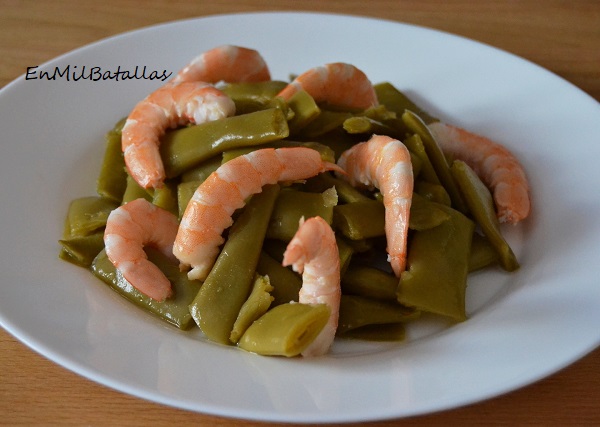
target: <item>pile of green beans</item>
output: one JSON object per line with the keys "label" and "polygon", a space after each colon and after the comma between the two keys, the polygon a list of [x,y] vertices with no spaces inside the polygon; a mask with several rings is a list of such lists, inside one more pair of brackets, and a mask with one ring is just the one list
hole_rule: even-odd
{"label": "pile of green beans", "polygon": [[[209,340],[258,353],[291,357],[300,354],[325,325],[330,312],[328,306],[296,304],[303,278],[280,264],[287,244],[295,234],[301,217],[321,216],[334,228],[340,256],[342,294],[337,336],[343,338],[398,341],[405,338],[405,323],[417,320],[422,313],[433,313],[460,322],[466,320],[465,299],[468,273],[491,266],[514,272],[520,265],[500,232],[490,192],[471,169],[461,161],[448,162],[426,125],[437,120],[421,109],[390,83],[374,85],[381,105],[358,112],[317,104],[309,94],[301,90],[287,102],[275,96],[286,85],[285,81],[227,84],[221,88],[236,103],[237,115],[205,124],[188,126],[166,132],[159,148],[168,178],[160,190],[143,189],[127,174],[121,150],[121,121],[106,134],[106,147],[95,195],[74,200],[69,206],[58,257],[87,269],[121,295],[155,316],[185,330],[198,326]],[[415,180],[410,217],[406,272],[395,278],[386,260],[384,207],[379,190],[358,189],[329,171],[304,181],[267,186],[234,215],[234,225],[225,232],[226,241],[214,266],[204,282],[190,280],[177,266],[152,248],[147,248],[149,259],[161,269],[173,284],[173,296],[160,303],[134,289],[107,258],[104,250],[103,233],[109,213],[120,205],[141,197],[181,218],[196,188],[222,164],[235,157],[265,147],[307,146],[318,151],[324,160],[334,163],[343,151],[375,134],[386,134],[404,142],[411,155]]]}

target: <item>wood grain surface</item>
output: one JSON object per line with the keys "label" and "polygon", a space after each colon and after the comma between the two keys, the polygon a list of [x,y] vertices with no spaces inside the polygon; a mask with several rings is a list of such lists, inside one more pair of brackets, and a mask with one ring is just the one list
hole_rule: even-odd
{"label": "wood grain surface", "polygon": [[[171,0],[35,1],[0,0],[0,88],[24,74],[27,67],[36,65],[79,47],[122,32],[169,21],[216,14],[254,11],[291,10],[330,12],[382,18],[429,27],[464,36],[503,49],[532,61],[562,77],[600,101],[600,1],[521,0],[507,1],[444,1],[375,0],[305,1],[279,0],[186,1]],[[269,425],[261,422],[235,420],[184,411],[145,401],[104,387],[79,376],[42,357],[0,329],[0,425],[155,425],[250,426]],[[495,425],[600,425],[600,348],[557,373],[532,385],[493,399],[456,409],[414,418],[369,423],[374,426]],[[0,286],[14,286],[18,284],[1,282]]]}

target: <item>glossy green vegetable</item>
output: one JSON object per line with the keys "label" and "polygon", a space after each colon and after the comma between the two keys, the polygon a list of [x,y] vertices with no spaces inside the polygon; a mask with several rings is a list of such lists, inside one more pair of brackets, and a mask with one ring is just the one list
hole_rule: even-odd
{"label": "glossy green vegetable", "polygon": [[427,155],[430,160],[441,183],[448,193],[452,201],[452,206],[456,209],[463,213],[467,212],[467,208],[462,196],[454,179],[450,171],[450,167],[439,145],[422,119],[416,114],[408,110],[402,114],[402,119],[408,128],[420,137],[423,143]]}
{"label": "glossy green vegetable", "polygon": [[278,239],[286,242],[291,240],[298,229],[300,218],[307,219],[318,215],[330,224],[332,223],[334,206],[337,204],[337,194],[334,188],[326,190],[322,193],[311,193],[299,191],[290,188],[286,188],[280,192],[273,210],[267,231],[267,237],[270,239]]}
{"label": "glossy green vegetable", "polygon": [[317,138],[322,136],[333,130],[338,129],[342,130],[342,127],[345,120],[352,117],[352,113],[340,111],[321,110],[320,114],[299,132],[299,136],[306,138]]}
{"label": "glossy green vegetable", "polygon": [[201,163],[197,166],[191,169],[184,173],[180,177],[182,182],[194,181],[198,181],[203,182],[212,173],[217,170],[222,163],[222,155],[217,155]]}
{"label": "glossy green vegetable", "polygon": [[127,176],[121,144],[121,133],[113,130],[106,134],[106,145],[105,152],[97,182],[97,193],[101,196],[117,203],[121,202],[127,184],[126,181]]}
{"label": "glossy green vegetable", "polygon": [[308,191],[317,192],[322,192],[331,187],[335,187],[339,200],[345,203],[350,203],[360,201],[367,201],[372,199],[353,186],[347,181],[336,177],[330,174],[320,174],[307,180],[304,186]]}
{"label": "glossy green vegetable", "polygon": [[330,310],[325,304],[311,305],[296,303],[288,303],[274,307],[253,323],[246,331],[237,345],[244,350],[264,355],[292,357],[297,356],[308,347],[325,326],[329,318]]}
{"label": "glossy green vegetable", "polygon": [[404,323],[413,320],[419,316],[419,311],[405,307],[397,303],[391,303],[386,301],[376,300],[354,295],[342,295],[340,303],[340,308],[337,332],[339,336],[351,330],[369,325],[377,325],[395,323]]}
{"label": "glossy green vegetable", "polygon": [[233,100],[236,106],[236,115],[245,114],[268,108],[275,97],[287,84],[286,82],[273,80],[262,82],[243,82],[229,83],[220,88],[221,90]]}
{"label": "glossy green vegetable", "polygon": [[440,204],[432,202],[416,193],[414,193],[412,198],[409,221],[409,228],[413,230],[424,230],[433,228],[450,219],[450,214],[448,214],[446,210],[440,207]]}
{"label": "glossy green vegetable", "polygon": [[104,247],[104,233],[102,231],[84,236],[77,236],[59,240],[61,246],[61,250],[59,253],[59,258],[85,268],[89,268],[93,260]]}
{"label": "glossy green vegetable", "polygon": [[402,273],[397,295],[400,303],[423,311],[430,312],[450,317],[458,321],[466,320],[465,303],[466,286],[472,237],[475,226],[473,222],[458,211],[440,204],[439,209],[444,209],[450,216],[449,220],[443,222],[437,227],[422,231],[415,232],[412,236],[408,249],[407,264],[409,269]]}
{"label": "glossy green vegetable", "polygon": [[279,185],[270,185],[264,187],[262,192],[253,196],[243,210],[229,231],[228,238],[212,269],[189,308],[194,319],[208,339],[219,343],[228,344],[230,335],[239,312],[243,304],[249,295],[270,216],[279,191]]}
{"label": "glossy green vegetable", "polygon": [[419,158],[421,164],[419,176],[420,180],[435,184],[440,184],[440,181],[432,164],[426,152],[425,147],[421,138],[418,134],[414,134],[402,141],[413,155]]}
{"label": "glossy green vegetable", "polygon": [[469,260],[469,272],[481,269],[498,262],[499,256],[497,252],[487,238],[477,233],[473,233],[473,238]]}
{"label": "glossy green vegetable", "polygon": [[385,82],[374,85],[375,90],[379,103],[386,106],[390,110],[396,112],[399,116],[403,114],[405,110],[413,111],[421,117],[426,124],[430,124],[438,120],[419,107],[407,96],[395,87],[390,82]]}
{"label": "glossy green vegetable", "polygon": [[451,169],[472,215],[476,222],[481,228],[484,234],[498,253],[501,266],[508,271],[513,271],[519,268],[519,264],[511,248],[502,235],[499,222],[497,218],[491,193],[471,168],[464,161],[455,160]]}
{"label": "glossy green vegetable", "polygon": [[71,202],[68,209],[67,218],[63,237],[66,238],[89,235],[99,230],[105,226],[109,215],[112,210],[118,207],[118,203],[102,197],[96,196],[89,196],[76,199]]}
{"label": "glossy green vegetable", "polygon": [[273,289],[270,293],[274,299],[271,306],[278,305],[292,301],[298,301],[299,297],[299,292],[302,285],[302,281],[301,276],[292,271],[291,269],[283,266],[280,261],[276,260],[263,250],[260,255],[256,270],[260,275],[268,276]]}
{"label": "glossy green vegetable", "polygon": [[444,187],[438,184],[434,184],[420,180],[415,182],[414,191],[416,193],[430,201],[446,205],[447,206],[451,206],[451,201],[449,196]]}
{"label": "glossy green vegetable", "polygon": [[272,108],[242,115],[230,117],[168,132],[164,136],[161,142],[160,149],[167,178],[175,177],[224,151],[245,146],[258,145],[286,138],[289,134],[286,116],[279,108]]}
{"label": "glossy green vegetable", "polygon": [[342,291],[345,294],[362,296],[373,299],[381,300],[396,301],[396,292],[398,287],[399,279],[394,275],[373,267],[360,265],[350,267],[342,277],[341,281]]}
{"label": "glossy green vegetable", "polygon": [[189,181],[187,182],[183,182],[178,185],[177,190],[178,216],[179,219],[181,220],[188,204],[196,190],[202,182],[200,181]]}
{"label": "glossy green vegetable", "polygon": [[167,182],[160,189],[156,189],[152,190],[152,203],[157,206],[161,208],[170,212],[175,215],[178,215],[179,212],[177,194],[177,190],[173,182]]}
{"label": "glossy green vegetable", "polygon": [[152,190],[148,191],[140,186],[130,175],[127,175],[126,184],[127,182],[126,189],[123,196],[122,204],[124,204],[139,198],[143,198],[151,203],[153,201]]}
{"label": "glossy green vegetable", "polygon": [[372,134],[385,135],[398,139],[402,139],[402,135],[394,128],[371,118],[364,116],[353,116],[355,117],[350,117],[345,120],[342,125],[345,131],[351,134],[364,134],[368,136],[367,140]]}
{"label": "glossy green vegetable", "polygon": [[335,206],[333,212],[333,220],[334,228],[342,233],[342,235],[352,240],[358,240],[385,235],[385,209],[383,203],[377,200],[367,200]]}
{"label": "glossy green vegetable", "polygon": [[300,90],[293,95],[287,102],[288,105],[294,113],[293,118],[289,120],[288,124],[290,129],[290,135],[295,136],[304,128],[313,121],[320,115],[321,111],[311,95],[310,96],[305,90]]}
{"label": "glossy green vegetable", "polygon": [[175,264],[158,251],[148,247],[148,259],[158,266],[165,275],[171,282],[173,287],[173,296],[162,302],[157,301],[143,294],[133,287],[115,268],[103,250],[94,260],[92,266],[92,273],[107,284],[114,290],[131,302],[144,310],[185,331],[194,325],[188,306],[197,293],[200,286],[200,282],[188,280],[187,275],[179,270],[179,266]]}
{"label": "glossy green vegetable", "polygon": [[251,292],[248,298],[241,308],[230,335],[230,341],[235,344],[251,324],[268,310],[274,298],[269,294],[273,289],[270,283],[268,276],[264,276],[256,275]]}

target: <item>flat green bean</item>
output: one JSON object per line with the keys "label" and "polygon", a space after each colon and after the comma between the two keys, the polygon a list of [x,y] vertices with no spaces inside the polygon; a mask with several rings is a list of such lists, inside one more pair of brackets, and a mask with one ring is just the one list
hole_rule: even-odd
{"label": "flat green bean", "polygon": [[250,326],[239,341],[238,346],[244,350],[264,355],[292,357],[299,355],[311,344],[325,326],[330,316],[330,311],[326,304],[311,305],[296,303],[289,303],[279,305],[268,311]]}
{"label": "flat green bean", "polygon": [[406,307],[396,303],[372,299],[354,295],[346,295],[342,294],[340,306],[337,335],[342,335],[351,330],[368,325],[377,325],[393,323],[404,323],[408,321],[413,320],[419,316],[418,310]]}
{"label": "flat green bean", "polygon": [[263,82],[241,82],[229,83],[220,88],[221,90],[233,100],[236,106],[236,115],[244,114],[268,108],[274,97],[288,84],[283,81],[272,80]]}
{"label": "flat green bean", "polygon": [[172,131],[166,133],[162,139],[160,147],[160,151],[167,178],[173,178],[198,165],[204,161],[224,151],[245,146],[259,145],[285,138],[289,135],[287,120],[283,112],[278,107],[237,116],[230,117]]}
{"label": "flat green bean", "polygon": [[256,270],[258,274],[268,276],[273,289],[271,293],[274,299],[272,303],[272,307],[292,301],[298,301],[300,289],[302,285],[302,280],[300,276],[289,268],[282,266],[281,261],[277,261],[263,250],[260,255]]}
{"label": "flat green bean", "polygon": [[67,218],[65,225],[65,231],[62,237],[66,238],[89,235],[99,230],[105,226],[109,215],[111,211],[118,207],[118,203],[106,198],[98,196],[90,196],[76,199],[71,202],[68,209]]}
{"label": "flat green bean", "polygon": [[367,266],[358,265],[349,267],[341,279],[342,293],[347,294],[362,296],[373,299],[381,300],[396,301],[396,295],[399,279],[394,275],[373,267]]}
{"label": "flat green bean", "polygon": [[253,196],[243,210],[229,231],[228,238],[212,269],[189,308],[194,319],[208,339],[225,344],[230,343],[229,338],[236,319],[243,304],[249,295],[269,219],[279,191],[279,185],[270,185],[264,187],[262,192]]}
{"label": "flat green bean", "polygon": [[273,289],[268,276],[264,276],[256,275],[250,295],[246,301],[242,306],[235,322],[229,338],[232,344],[236,344],[247,329],[251,324],[265,313],[269,308],[273,299],[270,293]]}
{"label": "flat green bean", "polygon": [[126,182],[127,175],[125,165],[121,144],[121,133],[113,130],[106,134],[106,148],[99,175],[97,179],[97,193],[101,196],[115,202],[120,203],[123,197],[127,183]]}

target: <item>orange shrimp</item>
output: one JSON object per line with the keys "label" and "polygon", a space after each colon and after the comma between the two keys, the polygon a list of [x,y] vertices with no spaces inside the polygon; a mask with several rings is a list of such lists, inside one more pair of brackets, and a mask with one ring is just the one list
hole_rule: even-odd
{"label": "orange shrimp", "polygon": [[196,57],[175,76],[172,81],[176,82],[191,81],[202,81],[212,83],[217,83],[221,81],[230,82],[256,82],[267,81],[271,79],[269,70],[263,58],[256,50],[230,45],[224,45],[207,51]]}
{"label": "orange shrimp", "polygon": [[183,83],[169,83],[155,91],[135,106],[129,115],[122,130],[122,146],[126,165],[131,175],[139,185],[145,188],[158,188],[162,187],[165,176],[164,168],[159,151],[160,138],[168,128],[172,128],[189,123],[197,124],[222,118],[235,114],[235,105],[231,99],[208,83],[198,82],[185,82]]}
{"label": "orange shrimp", "polygon": [[304,89],[318,102],[324,102],[335,106],[362,110],[378,105],[378,99],[372,84],[364,73],[353,65],[342,63],[332,63],[313,68],[300,75],[284,88],[278,95],[287,100],[297,92]]}
{"label": "orange shrimp", "polygon": [[465,161],[491,190],[497,210],[498,219],[502,222],[516,223],[525,218],[529,215],[531,207],[529,192],[529,186],[524,169],[514,155],[506,148],[482,136],[477,135],[460,128],[436,121],[428,126],[444,153],[451,157]]}
{"label": "orange shrimp", "polygon": [[330,310],[330,316],[327,324],[317,337],[301,354],[306,357],[317,356],[327,353],[334,340],[338,324],[340,302],[341,298],[340,273],[340,261],[338,249],[334,233],[330,225],[322,217],[312,217],[305,221],[301,218],[299,229],[287,246],[282,263],[285,267],[291,265],[295,272],[301,273],[303,282],[299,295],[299,302],[305,304],[326,304]]}
{"label": "orange shrimp", "polygon": [[149,261],[143,247],[147,245],[155,247],[176,263],[177,261],[172,252],[173,243],[179,226],[176,216],[167,211],[156,206],[144,199],[137,199],[119,207],[111,212],[108,218],[104,235],[106,253],[110,261],[130,284],[144,294],[161,302],[172,294],[171,283],[156,265]]}
{"label": "orange shrimp", "polygon": [[222,165],[205,180],[196,190],[183,215],[174,245],[174,254],[180,261],[182,270],[192,267],[187,276],[191,279],[204,280],[212,267],[219,251],[219,247],[224,241],[221,235],[224,230],[233,224],[231,217],[234,211],[244,206],[245,199],[251,195],[261,192],[264,185],[285,181],[303,180],[329,170],[341,170],[335,164],[324,162],[317,151],[304,147],[275,149],[271,148],[260,149],[231,160]]}
{"label": "orange shrimp", "polygon": [[370,187],[378,187],[383,197],[385,212],[385,230],[387,241],[388,260],[396,276],[399,277],[401,272],[405,270],[406,260],[408,227],[414,182],[411,159],[407,148],[399,141],[387,136],[374,135],[370,140],[356,145],[345,151],[338,160],[338,166],[342,167],[347,173],[346,179],[353,185],[361,184]]}

